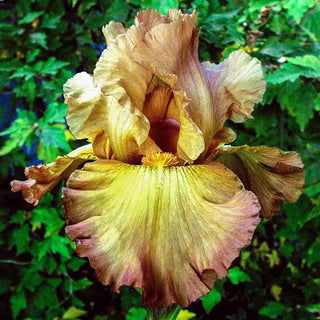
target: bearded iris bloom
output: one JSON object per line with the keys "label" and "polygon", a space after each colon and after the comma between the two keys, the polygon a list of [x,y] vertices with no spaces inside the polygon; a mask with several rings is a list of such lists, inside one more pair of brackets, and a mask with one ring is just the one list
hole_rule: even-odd
{"label": "bearded iris bloom", "polygon": [[68,106],[67,120],[70,130],[77,139],[87,139],[91,144],[80,148],[48,165],[33,166],[26,169],[27,181],[15,181],[11,183],[13,191],[21,190],[26,200],[36,206],[44,193],[49,191],[63,179],[67,181],[63,193],[64,214],[69,224],[66,228],[67,236],[76,242],[76,250],[80,257],[88,257],[100,281],[117,292],[124,285],[142,288],[143,302],[146,306],[163,307],[176,303],[184,307],[209,292],[217,278],[225,277],[232,261],[239,255],[239,250],[250,242],[261,217],[270,217],[279,211],[282,200],[293,202],[300,196],[304,181],[303,165],[298,154],[264,146],[256,147],[233,147],[229,145],[236,137],[235,133],[224,125],[227,119],[240,123],[249,118],[255,104],[261,101],[265,90],[265,83],[260,62],[240,50],[234,52],[220,64],[200,63],[198,59],[199,30],[195,26],[197,13],[184,14],[177,10],[170,10],[167,18],[151,8],[137,14],[134,25],[126,30],[121,23],[111,22],[103,28],[107,46],[98,61],[92,76],[84,72],[75,75],[64,86],[65,101]]}

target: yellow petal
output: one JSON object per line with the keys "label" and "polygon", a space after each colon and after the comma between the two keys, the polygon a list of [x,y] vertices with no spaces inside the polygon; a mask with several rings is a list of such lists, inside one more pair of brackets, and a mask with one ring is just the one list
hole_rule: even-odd
{"label": "yellow petal", "polygon": [[89,139],[93,140],[96,136],[105,130],[107,119],[107,98],[102,93],[100,88],[94,86],[92,76],[84,72],[82,72],[77,74],[66,82],[64,86],[64,91],[65,103],[68,104],[68,110],[66,119],[71,132],[78,139]]}
{"label": "yellow petal", "polygon": [[215,159],[222,163],[235,173],[237,174],[247,189],[253,191],[257,196],[262,206],[261,215],[268,218],[281,211],[281,201],[286,200],[292,203],[296,201],[301,195],[304,184],[304,173],[301,169],[303,165],[299,155],[295,152],[284,152],[276,148],[263,146],[255,147],[244,146],[236,147],[226,146],[216,150],[210,158]]}
{"label": "yellow petal", "polygon": [[234,174],[219,163],[211,163],[204,165],[157,167],[125,164],[117,161],[102,160],[86,164],[82,170],[78,170],[71,176],[63,193],[64,213],[70,224],[66,229],[69,238],[76,241],[78,255],[88,258],[100,281],[114,290],[126,285],[143,288],[143,304],[158,307],[164,307],[173,303],[177,303],[184,307],[210,291],[216,279],[225,277],[232,261],[238,256],[240,248],[250,243],[253,233],[259,220],[258,215],[260,206],[254,194],[243,189],[242,185]]}
{"label": "yellow petal", "polygon": [[58,157],[56,161],[47,165],[42,165],[27,167],[25,170],[25,175],[28,179],[25,181],[12,180],[11,187],[13,192],[22,191],[23,196],[26,201],[36,206],[45,193],[52,190],[60,181],[68,178],[71,173],[77,169],[80,165],[88,160],[96,160],[97,158],[94,154],[91,145],[87,145],[73,151],[66,156],[62,157]]}
{"label": "yellow petal", "polygon": [[148,120],[138,108],[127,108],[120,104],[113,96],[107,97],[108,103],[108,119],[106,127],[114,154],[117,160],[118,160],[130,163],[136,163],[140,161],[141,155],[150,152],[160,151],[160,150],[153,141],[148,136],[150,128],[150,124]]}
{"label": "yellow petal", "polygon": [[241,50],[238,50],[230,54],[228,58],[218,65],[212,63],[206,62],[202,64],[205,75],[212,92],[216,120],[221,126],[228,117],[235,122],[242,122],[251,117],[251,113],[255,104],[261,101],[266,87],[266,83],[264,79],[261,64],[256,58],[252,58]]}
{"label": "yellow petal", "polygon": [[120,34],[124,34],[126,31],[126,30],[121,23],[113,22],[115,21],[110,21],[107,25],[102,28],[102,31],[104,35],[106,42],[107,45],[110,45],[113,40],[117,38]]}

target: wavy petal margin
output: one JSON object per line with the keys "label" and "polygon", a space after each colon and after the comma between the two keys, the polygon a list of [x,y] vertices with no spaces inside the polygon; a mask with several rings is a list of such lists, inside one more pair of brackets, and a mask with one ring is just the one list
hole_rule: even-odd
{"label": "wavy petal margin", "polygon": [[236,147],[225,146],[216,150],[209,158],[215,160],[223,164],[235,173],[241,180],[247,190],[250,190],[256,194],[262,206],[261,215],[263,217],[268,218],[281,211],[281,204],[284,199],[292,203],[298,200],[302,192],[305,180],[305,175],[302,170],[303,164],[299,155],[295,152],[284,152],[277,148],[264,146],[252,147],[246,146]]}
{"label": "wavy petal margin", "polygon": [[100,281],[117,292],[124,285],[143,288],[143,304],[155,307],[164,307],[173,303],[177,303],[184,307],[210,291],[216,279],[225,277],[232,261],[238,256],[240,248],[250,243],[254,231],[260,220],[258,216],[260,206],[254,193],[243,190],[243,186],[234,174],[219,163],[209,163],[205,165],[162,167],[157,168],[140,165],[130,165],[115,161],[100,160],[85,165],[83,169],[75,171],[68,180],[67,187],[63,191],[64,214],[70,224],[66,229],[68,237],[76,242],[76,250],[80,257],[88,257],[91,265],[95,270]]}
{"label": "wavy petal margin", "polygon": [[212,94],[215,113],[215,121],[223,125],[224,121],[229,118],[235,122],[244,122],[247,118],[252,118],[251,113],[255,104],[262,101],[263,95],[265,91],[266,85],[263,74],[260,61],[255,58],[251,58],[248,54],[238,50],[231,53],[229,57],[219,64],[207,62],[202,63],[204,73]]}
{"label": "wavy petal margin", "polygon": [[[198,45],[199,31],[195,26],[197,15],[195,11],[193,14],[182,14],[179,10],[173,9],[168,12],[168,18],[163,22],[148,28],[142,42],[138,42],[133,52],[133,59],[155,75],[172,88],[175,102],[170,105],[168,111],[179,115],[180,130],[177,149],[178,151],[177,155],[182,159],[190,163],[196,160],[205,150],[209,145],[211,140],[216,132],[212,125],[213,113],[211,95],[198,58]],[[153,11],[148,11],[143,15],[152,14]],[[190,143],[190,136],[194,142]],[[170,110],[171,107],[176,110]]]}
{"label": "wavy petal margin", "polygon": [[56,161],[47,165],[42,165],[27,167],[25,170],[25,175],[28,179],[24,181],[14,180],[10,183],[12,192],[22,191],[22,195],[27,202],[36,206],[45,193],[50,191],[62,180],[66,180],[70,175],[74,171],[83,163],[89,160],[97,160],[97,157],[95,156],[91,145],[86,145],[75,150],[63,157],[58,157]]}

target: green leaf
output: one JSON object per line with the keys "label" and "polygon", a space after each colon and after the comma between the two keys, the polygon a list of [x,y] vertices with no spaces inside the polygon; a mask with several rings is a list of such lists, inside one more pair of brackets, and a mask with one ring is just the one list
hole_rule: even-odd
{"label": "green leaf", "polygon": [[320,23],[319,25],[320,17],[320,4],[317,4],[316,7],[309,11],[302,20],[300,25],[302,29],[306,32],[316,41],[320,41]]}
{"label": "green leaf", "polygon": [[85,289],[92,285],[93,283],[85,277],[77,281],[74,281],[73,284],[73,290],[76,291]]}
{"label": "green leaf", "polygon": [[188,310],[181,310],[176,318],[176,320],[187,320],[194,319],[196,315],[195,313],[191,312]]}
{"label": "green leaf", "polygon": [[304,130],[309,121],[313,116],[313,108],[315,104],[317,93],[315,89],[311,83],[306,84],[302,84],[298,79],[295,83],[288,82],[284,85],[283,85],[278,95],[277,99],[282,109],[288,110],[289,114],[295,118],[300,127],[301,131],[305,131]]}
{"label": "green leaf", "polygon": [[157,10],[161,13],[165,15],[166,15],[169,9],[174,8],[178,8],[179,6],[179,1],[177,0],[142,0],[142,8],[153,8]]}
{"label": "green leaf", "polygon": [[48,163],[55,161],[56,159],[59,155],[59,149],[51,145],[46,145],[44,144],[40,141],[37,147],[37,155],[38,159]]}
{"label": "green leaf", "polygon": [[11,297],[10,301],[13,318],[16,319],[19,314],[26,306],[27,305],[26,296],[24,292],[25,291],[21,291],[16,293]]}
{"label": "green leaf", "polygon": [[29,268],[31,269],[26,270],[23,274],[23,276],[20,283],[19,284],[19,288],[23,288],[28,290],[32,292],[34,292],[37,287],[42,283],[43,279],[40,275],[38,269],[34,267]]}
{"label": "green leaf", "polygon": [[288,10],[289,15],[293,17],[294,18],[296,22],[300,23],[301,20],[304,15],[308,10],[309,9],[315,5],[315,1],[313,0],[284,0],[283,3],[283,7]]}
{"label": "green leaf", "polygon": [[284,305],[280,303],[272,301],[268,301],[266,306],[262,308],[259,310],[259,314],[267,317],[272,319],[276,319],[283,314],[286,309]]}
{"label": "green leaf", "polygon": [[69,263],[67,264],[67,268],[73,271],[77,271],[79,270],[81,266],[82,266],[87,262],[83,259],[77,258],[78,257],[73,257]]}
{"label": "green leaf", "polygon": [[47,146],[52,146],[56,148],[59,148],[67,152],[71,152],[71,149],[65,138],[64,130],[59,127],[58,127],[46,125],[42,128],[41,127],[40,139],[43,144]]}
{"label": "green leaf", "polygon": [[58,123],[65,123],[65,118],[67,110],[67,105],[58,103],[59,102],[52,102],[46,109],[43,118],[43,122],[47,124]]}
{"label": "green leaf", "polygon": [[17,255],[18,255],[24,252],[28,251],[30,238],[28,225],[24,224],[26,225],[23,225],[13,231],[11,236],[10,247],[11,248],[14,246],[16,246],[17,250]]}
{"label": "green leaf", "polygon": [[42,27],[50,29],[54,29],[58,27],[57,26],[61,21],[61,17],[64,15],[62,14],[45,14],[42,21]]}
{"label": "green leaf", "polygon": [[45,310],[45,308],[58,306],[59,302],[54,288],[48,285],[43,285],[37,288],[39,289],[36,292],[33,303],[37,308],[41,310]]}
{"label": "green leaf", "polygon": [[30,79],[34,76],[35,76],[35,70],[30,66],[26,65],[19,69],[15,72],[13,74],[11,77],[12,78],[25,78],[25,80],[29,80]]}
{"label": "green leaf", "polygon": [[44,74],[44,75],[48,74],[52,75],[56,75],[60,69],[68,65],[70,63],[66,62],[57,60],[56,59],[55,57],[51,57],[46,61],[41,61],[37,62],[34,66],[34,69],[40,74]]}
{"label": "green leaf", "polygon": [[320,260],[320,238],[319,236],[309,249],[307,253],[307,264],[309,267],[315,263],[319,262]]}
{"label": "green leaf", "polygon": [[26,143],[27,146],[30,147],[32,136],[30,135],[34,132],[36,120],[34,113],[32,112],[18,109],[17,112],[18,117],[12,124],[9,128],[1,132],[0,136],[10,135],[10,139],[6,140],[4,146],[0,150],[0,156],[10,153],[14,149],[21,146]]}
{"label": "green leaf", "polygon": [[33,12],[30,12],[26,14],[22,20],[20,20],[18,24],[20,25],[23,24],[27,24],[32,22],[37,18],[41,16],[44,12],[42,11],[37,11]]}
{"label": "green leaf", "polygon": [[229,269],[229,272],[227,277],[231,282],[232,284],[237,285],[242,282],[252,281],[251,280],[251,278],[243,271],[238,267],[234,267],[234,268]]}
{"label": "green leaf", "polygon": [[304,56],[295,57],[293,58],[287,57],[287,61],[292,64],[304,67],[312,70],[313,76],[316,78],[320,77],[320,58],[313,55],[306,55]]}
{"label": "green leaf", "polygon": [[126,316],[126,320],[145,320],[147,317],[147,311],[143,308],[134,307],[130,309],[128,314]]}
{"label": "green leaf", "polygon": [[87,314],[87,311],[71,306],[72,307],[69,307],[67,311],[63,314],[62,319],[74,319],[82,316]]}
{"label": "green leaf", "polygon": [[297,80],[301,75],[302,72],[300,68],[296,66],[289,64],[284,64],[282,67],[273,73],[266,76],[266,82],[272,84],[280,84],[289,81],[293,82]]}
{"label": "green leaf", "polygon": [[69,240],[64,237],[57,235],[52,235],[49,239],[50,239],[49,243],[51,251],[54,253],[57,253],[69,259],[70,259],[71,255],[70,250],[68,244],[69,244]]}
{"label": "green leaf", "polygon": [[301,45],[298,41],[286,39],[282,40],[277,37],[268,37],[265,43],[260,50],[259,53],[266,55],[267,55],[278,58],[300,50],[301,50]]}
{"label": "green leaf", "polygon": [[30,34],[30,37],[31,43],[36,44],[44,48],[44,49],[48,49],[47,44],[47,40],[46,42],[47,35],[45,33],[41,32],[38,32]]}
{"label": "green leaf", "polygon": [[63,220],[60,217],[57,211],[53,208],[49,208],[49,209],[45,207],[43,208],[40,207],[35,209],[32,212],[31,224],[40,223],[44,224],[46,230],[45,233],[44,237],[46,238],[53,235],[58,233],[64,225],[65,224]]}
{"label": "green leaf", "polygon": [[216,305],[221,302],[222,298],[222,296],[220,292],[215,289],[214,289],[210,291],[210,293],[205,296],[201,298],[201,301],[206,313],[209,314]]}
{"label": "green leaf", "polygon": [[35,61],[35,60],[39,55],[41,52],[41,50],[39,49],[33,49],[35,50],[30,50],[27,52],[26,59],[27,63],[31,63]]}
{"label": "green leaf", "polygon": [[35,82],[33,78],[29,79],[26,77],[25,81],[23,81],[21,85],[14,88],[13,91],[16,95],[16,97],[26,97],[30,105],[32,105],[37,95],[37,87]]}

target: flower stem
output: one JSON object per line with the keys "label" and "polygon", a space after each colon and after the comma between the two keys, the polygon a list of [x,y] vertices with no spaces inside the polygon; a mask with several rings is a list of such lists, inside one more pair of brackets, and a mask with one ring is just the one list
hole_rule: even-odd
{"label": "flower stem", "polygon": [[173,305],[167,308],[154,308],[148,307],[147,310],[148,317],[146,318],[149,320],[175,320],[181,310],[180,306],[178,305]]}

